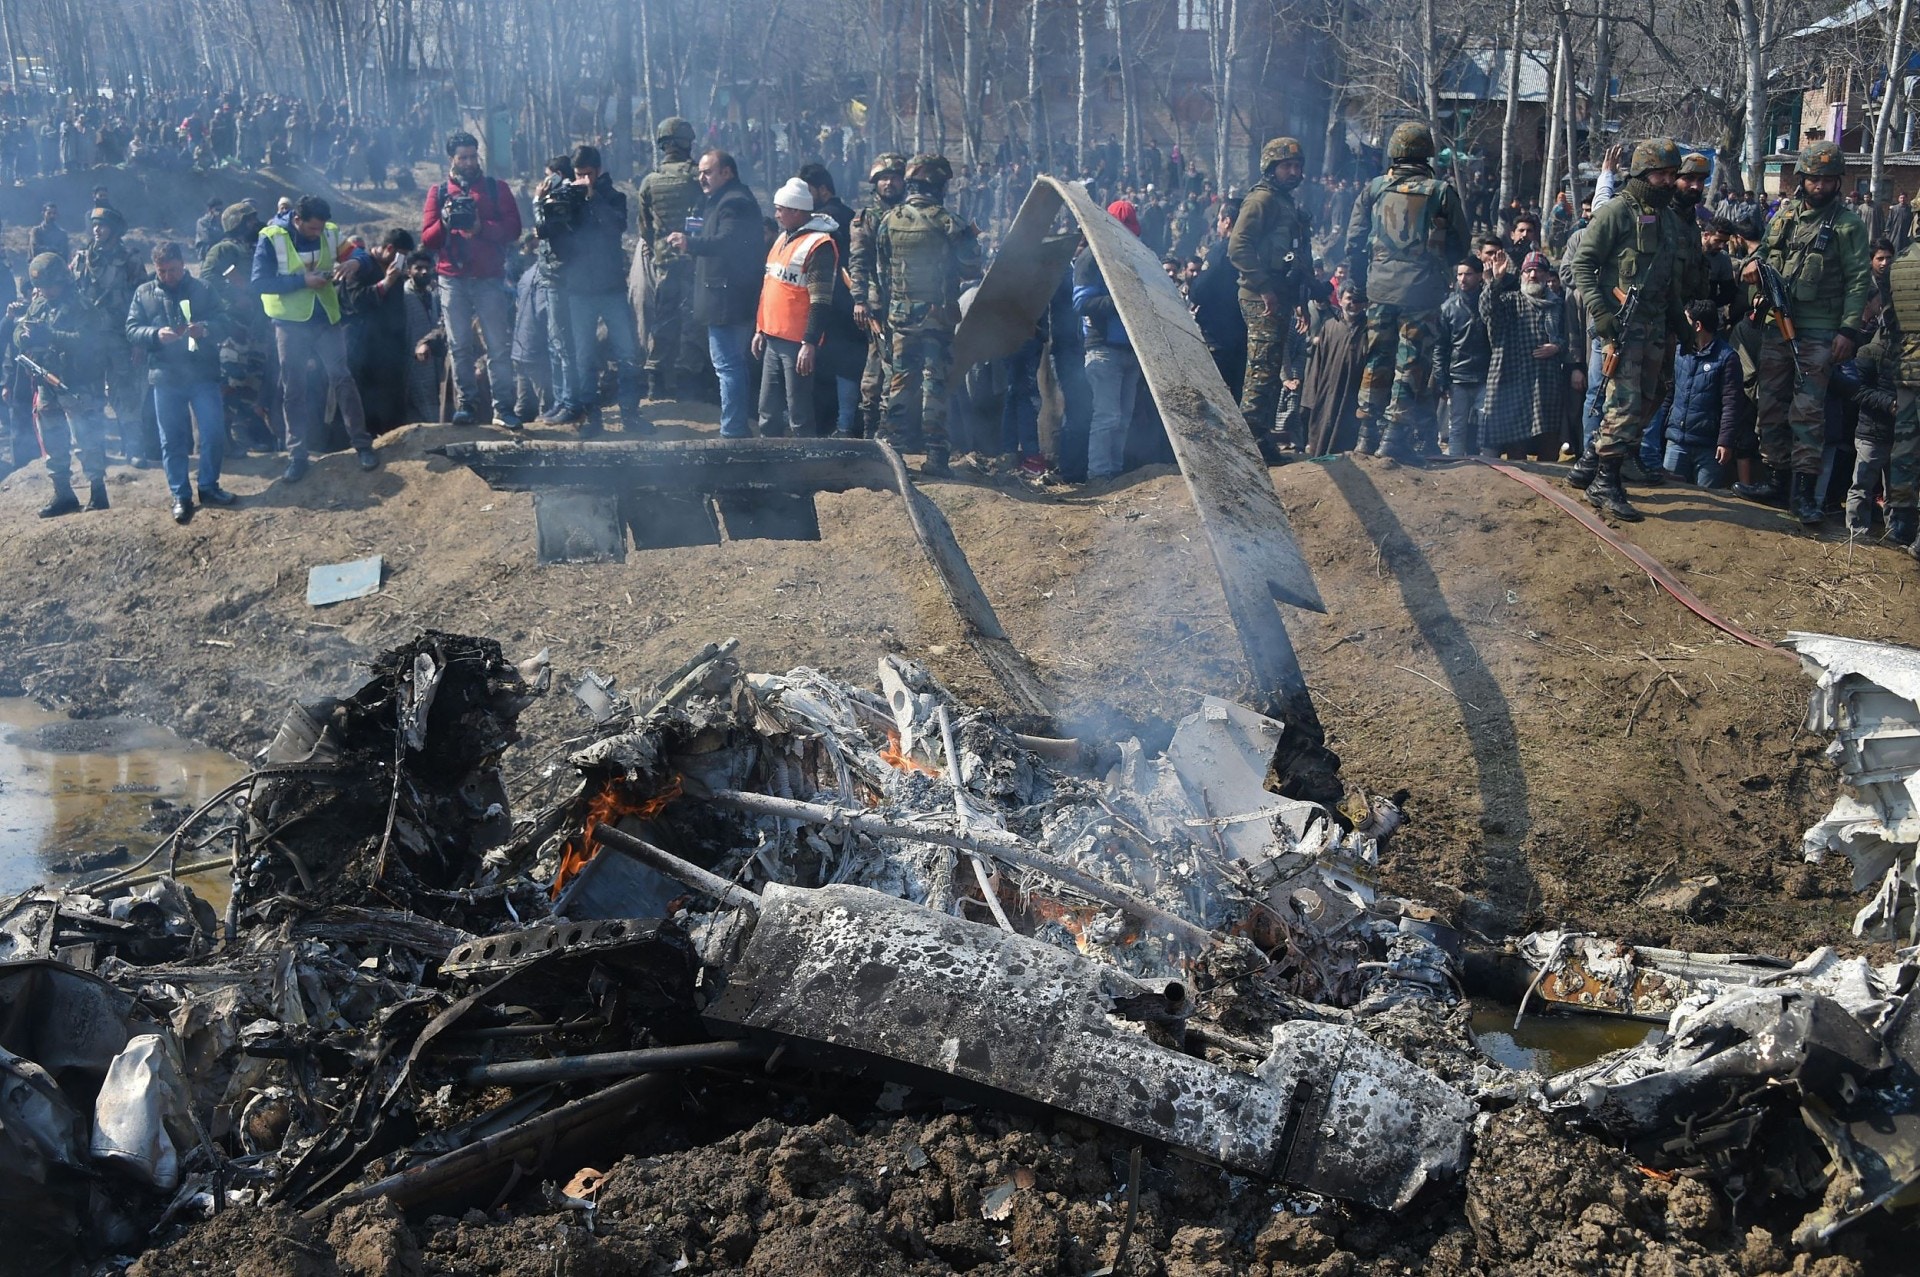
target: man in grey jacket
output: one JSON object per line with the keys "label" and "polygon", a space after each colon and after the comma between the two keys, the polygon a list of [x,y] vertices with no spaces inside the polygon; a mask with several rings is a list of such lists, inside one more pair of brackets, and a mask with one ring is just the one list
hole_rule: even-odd
{"label": "man in grey jacket", "polygon": [[1434,383],[1447,402],[1447,456],[1468,458],[1477,454],[1482,399],[1490,358],[1489,336],[1479,308],[1483,277],[1481,262],[1468,258],[1455,267],[1456,289],[1442,302],[1435,354]]}

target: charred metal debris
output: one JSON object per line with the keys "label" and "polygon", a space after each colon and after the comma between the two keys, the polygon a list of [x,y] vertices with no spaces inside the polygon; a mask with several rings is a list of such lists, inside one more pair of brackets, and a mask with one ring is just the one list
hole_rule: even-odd
{"label": "charred metal debris", "polygon": [[[1375,872],[1405,800],[1352,791],[1332,807],[1275,793],[1287,727],[1245,707],[1207,698],[1163,749],[1025,735],[950,696],[922,667],[888,656],[868,689],[802,667],[778,676],[743,672],[730,642],[708,646],[643,694],[581,676],[582,735],[503,768],[522,710],[554,682],[545,654],[516,665],[488,640],[431,632],[383,656],[351,696],[292,708],[254,772],[193,814],[143,861],[86,883],[0,900],[0,1203],[91,1256],[130,1253],[168,1224],[247,1204],[280,1203],[318,1219],[372,1198],[435,1209],[502,1200],[529,1176],[569,1176],[595,1141],[636,1140],[701,1077],[735,1087],[822,1091],[896,1112],[904,1105],[982,1105],[1092,1122],[1126,1142],[1389,1212],[1462,1173],[1483,1110],[1530,1101],[1627,1142],[1652,1166],[1701,1167],[1741,1192],[1808,1200],[1807,1245],[1876,1207],[1903,1204],[1920,1176],[1920,1036],[1906,1008],[1913,970],[1680,960],[1680,967],[1584,937],[1531,937],[1509,956],[1530,974],[1529,1000],[1624,1014],[1671,1017],[1666,1036],[1547,1080],[1481,1063],[1439,1074],[1395,1050],[1409,1016],[1457,1026],[1466,948],[1430,910],[1378,891]],[[224,910],[211,907],[175,874],[215,863],[231,886]],[[1805,1139],[1777,1166],[1789,1115]]]}

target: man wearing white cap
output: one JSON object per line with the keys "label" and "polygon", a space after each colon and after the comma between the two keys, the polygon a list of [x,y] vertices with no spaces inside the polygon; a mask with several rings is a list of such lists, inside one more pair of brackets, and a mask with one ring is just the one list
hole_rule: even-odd
{"label": "man wearing white cap", "polygon": [[837,222],[815,211],[812,190],[796,177],[786,182],[774,196],[775,212],[781,231],[768,252],[751,349],[763,362],[760,398],[760,433],[767,437],[787,434],[814,434],[814,374],[817,354],[829,322],[839,255],[833,237]]}

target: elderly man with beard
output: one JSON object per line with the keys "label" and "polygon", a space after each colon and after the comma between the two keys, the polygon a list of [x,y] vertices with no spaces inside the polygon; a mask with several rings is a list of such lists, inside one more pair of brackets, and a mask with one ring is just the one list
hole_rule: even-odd
{"label": "elderly man with beard", "polygon": [[1806,527],[1817,527],[1825,519],[1817,483],[1821,469],[1827,392],[1832,368],[1853,358],[1871,285],[1868,234],[1863,220],[1838,198],[1846,158],[1833,142],[1818,142],[1801,151],[1796,166],[1800,184],[1767,225],[1758,256],[1743,267],[1741,279],[1763,295],[1761,263],[1779,273],[1787,298],[1786,314],[1771,316],[1760,350],[1758,372],[1758,425],[1762,458],[1777,477],[1790,475],[1789,501],[1793,515]]}
{"label": "elderly man with beard", "polygon": [[1521,456],[1530,453],[1545,461],[1557,455],[1561,429],[1568,413],[1569,368],[1578,364],[1567,337],[1563,299],[1553,286],[1554,271],[1540,251],[1527,254],[1516,277],[1511,257],[1503,251],[1494,257],[1491,277],[1480,292],[1479,309],[1488,333],[1490,353],[1481,426],[1481,448],[1486,455]]}

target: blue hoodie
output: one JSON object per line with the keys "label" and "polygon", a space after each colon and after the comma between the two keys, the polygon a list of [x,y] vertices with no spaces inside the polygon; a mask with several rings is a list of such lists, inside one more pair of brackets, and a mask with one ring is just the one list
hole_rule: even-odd
{"label": "blue hoodie", "polygon": [[1073,262],[1073,302],[1075,311],[1083,318],[1088,345],[1106,345],[1131,349],[1131,343],[1091,249],[1083,247]]}
{"label": "blue hoodie", "polygon": [[[271,238],[263,232],[256,241],[250,277],[255,292],[284,294],[300,291],[306,287],[304,273],[289,274],[280,272],[281,261]],[[268,225],[282,227],[291,235],[297,252],[316,252],[322,247],[321,240],[301,236],[294,226],[292,212],[276,215]],[[350,256],[359,262],[363,278],[375,268],[370,256],[357,246]],[[306,323],[329,323],[323,307],[317,306]],[[276,319],[276,323],[290,322]]]}

